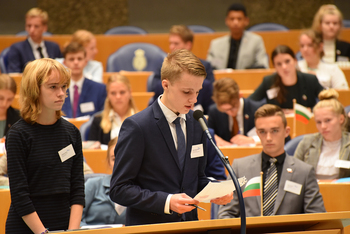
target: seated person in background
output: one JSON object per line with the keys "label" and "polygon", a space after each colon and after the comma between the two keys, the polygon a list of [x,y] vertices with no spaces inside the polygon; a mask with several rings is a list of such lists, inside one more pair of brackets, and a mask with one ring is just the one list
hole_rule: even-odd
{"label": "seated person in background", "polygon": [[[236,82],[230,78],[223,78],[214,82],[213,100],[216,103],[210,106],[208,116],[208,127],[213,129],[215,133],[215,139],[218,146],[222,146],[236,144],[240,145],[247,144],[251,144],[260,141],[256,135],[254,121],[254,113],[261,105],[260,103],[249,99],[240,98],[239,93],[239,88]],[[247,136],[248,132],[251,132],[249,137]]]}
{"label": "seated person in background", "polygon": [[131,92],[131,88],[129,80],[124,76],[119,74],[115,74],[110,76],[106,85],[107,91],[107,98],[106,98],[103,111],[99,114],[93,117],[94,118],[90,129],[89,134],[88,140],[98,141],[102,144],[107,144],[112,139],[118,136],[122,124],[125,119],[130,116],[136,113],[137,109],[134,103]]}
{"label": "seated person in background", "polygon": [[350,177],[350,170],[343,161],[350,161],[350,133],[345,131],[344,127],[347,119],[347,116],[341,103],[337,99],[339,94],[333,89],[332,89],[322,91],[319,95],[320,102],[318,102],[314,108],[314,117],[319,133],[311,134],[305,136],[296,149],[294,157],[295,157],[313,166],[316,172],[317,179],[336,179],[346,177]]}
{"label": "seated person in background", "polygon": [[[260,183],[261,179],[260,171],[263,171],[263,204],[261,204],[261,199],[256,197],[258,194],[245,197],[244,200],[247,217],[257,216],[261,216],[261,209],[263,206],[263,216],[295,214],[325,212],[322,196],[319,191],[319,187],[315,176],[315,172],[312,166],[286,154],[284,150],[284,139],[289,135],[290,129],[287,125],[285,116],[281,108],[275,105],[265,104],[256,111],[255,116],[255,125],[263,147],[263,153],[257,154],[234,160],[232,166],[238,178],[244,176],[248,179],[248,184],[251,179],[256,180],[256,183]],[[240,216],[240,212],[237,193],[228,205],[220,207],[218,215],[219,218],[234,218]],[[293,185],[296,189],[292,190]]]}
{"label": "seated person in background", "polygon": [[247,15],[246,9],[242,4],[235,3],[230,6],[227,11],[225,22],[230,31],[230,35],[217,38],[211,41],[207,56],[207,61],[209,61],[214,69],[227,69],[225,68],[240,69],[269,68],[268,57],[266,53],[264,43],[262,37],[252,32],[245,31],[246,26],[249,24],[249,19]]}
{"label": "seated person in background", "polygon": [[[259,101],[265,98],[269,104],[274,104],[279,106],[284,109],[293,109],[293,99],[296,99],[297,103],[307,107],[312,108],[316,103],[316,99],[319,93],[323,88],[319,83],[317,78],[315,75],[303,73],[296,70],[297,61],[296,61],[294,53],[288,46],[283,45],[279,45],[272,51],[271,59],[276,70],[274,74],[264,77],[263,81],[260,85],[248,98],[257,101]],[[293,111],[291,110],[285,110],[286,113]]]}
{"label": "seated person in background", "polygon": [[303,57],[303,60],[298,61],[298,66],[301,72],[309,73],[316,75],[320,84],[325,88],[344,89],[349,89],[348,84],[344,74],[342,70],[336,64],[326,63],[321,60],[324,53],[323,50],[323,45],[322,38],[316,34],[313,30],[307,30],[302,33],[299,39],[300,47],[300,51]]}
{"label": "seated person in background", "polygon": [[323,61],[331,63],[342,61],[350,61],[350,43],[343,41],[337,39],[339,35],[343,25],[343,18],[342,14],[336,6],[331,4],[322,5],[317,12],[314,17],[312,28],[314,31],[322,35],[324,44],[324,52]]}
{"label": "seated person in background", "polygon": [[71,69],[71,80],[70,85],[67,92],[68,95],[65,100],[62,110],[68,118],[76,118],[82,116],[92,115],[97,112],[103,110],[104,102],[106,98],[106,86],[103,84],[85,78],[83,74],[83,70],[86,64],[86,53],[84,47],[76,42],[71,42],[64,50],[64,65],[70,69]]}
{"label": "seated person in background", "polygon": [[[94,58],[98,51],[96,45],[96,39],[92,33],[86,30],[77,30],[72,36],[72,38],[70,42],[76,42],[80,44],[85,47],[87,63],[83,71],[84,77],[92,80],[96,82],[103,83],[103,66],[101,62],[94,60]],[[56,60],[60,61],[59,62],[63,63],[64,58],[60,58]]]}
{"label": "seated person in background", "polygon": [[[111,175],[106,175],[88,179],[85,183],[85,205],[82,217],[81,226],[90,225],[118,224],[125,224],[125,207],[119,205],[115,203],[110,199],[109,195]],[[114,148],[117,143],[118,137],[116,137],[108,143],[107,157],[107,161],[111,169],[113,169],[115,157],[114,154]]]}
{"label": "seated person in background", "polygon": [[13,78],[12,78],[6,74],[1,74],[0,77],[0,138],[5,137],[10,127],[20,119],[20,115],[19,110],[12,108],[11,105],[14,99],[16,94],[17,88],[16,84]]}
{"label": "seated person in background", "polygon": [[47,31],[48,20],[48,16],[47,12],[42,10],[38,8],[31,8],[26,14],[25,24],[25,28],[28,33],[28,38],[24,41],[18,42],[12,45],[8,53],[8,73],[22,73],[27,62],[37,59],[44,58],[61,58],[62,56],[59,46],[53,42],[43,40],[43,33]]}
{"label": "seated person in background", "polygon": [[[193,40],[194,36],[192,31],[188,27],[184,25],[175,25],[170,28],[169,34],[169,50],[172,52],[179,49],[185,49],[191,51],[193,44]],[[211,98],[212,90],[212,83],[215,81],[213,72],[210,63],[204,60],[200,59],[206,70],[207,74],[206,78],[203,83],[203,87],[199,94],[197,98],[197,102],[195,105],[195,110],[198,109],[202,110],[206,114],[207,114],[209,107],[213,102]],[[162,64],[160,62],[159,69],[154,74],[154,80],[152,85],[152,89],[155,93],[153,100],[157,100],[157,99],[163,92],[163,88],[161,82],[161,75],[160,73]]]}

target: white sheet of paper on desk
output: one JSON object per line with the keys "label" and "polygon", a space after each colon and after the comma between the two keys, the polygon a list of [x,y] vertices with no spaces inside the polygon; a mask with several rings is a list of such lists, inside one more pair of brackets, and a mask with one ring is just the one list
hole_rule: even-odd
{"label": "white sheet of paper on desk", "polygon": [[[210,200],[224,196],[235,190],[235,188],[234,184],[232,180],[225,180],[227,181],[215,182],[209,182],[206,187],[202,189],[202,191],[197,194],[193,199],[198,201],[201,202],[208,203],[211,201]],[[240,186],[244,185],[247,181],[245,177],[242,177],[238,179]]]}

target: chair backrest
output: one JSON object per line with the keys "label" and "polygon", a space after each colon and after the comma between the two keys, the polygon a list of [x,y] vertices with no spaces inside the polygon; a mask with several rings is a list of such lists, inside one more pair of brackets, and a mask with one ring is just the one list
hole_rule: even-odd
{"label": "chair backrest", "polygon": [[299,51],[295,54],[297,61],[299,61],[303,59],[302,55],[300,51]]}
{"label": "chair backrest", "polygon": [[260,23],[262,24],[257,24],[247,29],[249,31],[287,31],[290,29],[285,26],[280,24],[274,23]]}
{"label": "chair backrest", "polygon": [[286,143],[284,148],[285,148],[286,153],[290,155],[290,156],[294,156],[295,151],[299,143],[307,134],[303,135],[301,135],[296,137],[292,139],[288,142]]}
{"label": "chair backrest", "polygon": [[110,29],[103,34],[108,35],[125,34],[147,34],[147,30],[146,32],[144,29],[134,26],[119,26]]}
{"label": "chair backrest", "polygon": [[10,47],[5,48],[1,53],[0,56],[0,67],[1,73],[7,73],[8,63],[8,53],[10,49]]}
{"label": "chair backrest", "polygon": [[82,141],[87,141],[88,139],[90,128],[92,124],[93,120],[93,118],[92,116],[89,120],[81,125],[80,128],[81,137]]}
{"label": "chair backrest", "polygon": [[212,33],[216,31],[211,28],[206,26],[200,25],[188,25],[187,27],[194,33]]}
{"label": "chair backrest", "polygon": [[[21,31],[17,33],[16,36],[27,36],[28,35],[27,31]],[[49,32],[44,32],[43,35],[46,36],[52,36],[53,34]]]}
{"label": "chair backrest", "polygon": [[346,28],[350,28],[350,20],[346,19],[344,19],[343,22],[343,27]]}
{"label": "chair backrest", "polygon": [[157,46],[152,44],[146,43],[132,43],[119,48],[117,51],[110,55],[107,61],[107,72],[118,72],[122,70],[131,71],[156,71],[160,68],[163,61],[166,56],[165,52]]}
{"label": "chair backrest", "polygon": [[88,179],[92,178],[101,177],[108,176],[108,174],[102,173],[94,173],[90,174],[84,174],[84,179],[85,183]]}

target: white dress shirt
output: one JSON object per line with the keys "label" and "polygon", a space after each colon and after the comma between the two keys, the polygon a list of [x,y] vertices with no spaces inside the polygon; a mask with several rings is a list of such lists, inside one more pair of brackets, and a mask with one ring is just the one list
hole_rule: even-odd
{"label": "white dress shirt", "polygon": [[319,179],[334,179],[338,178],[339,173],[339,169],[334,166],[336,161],[339,159],[339,155],[341,146],[341,141],[342,139],[337,140],[339,141],[330,142],[323,140],[322,144],[321,153],[318,162],[316,170],[316,178]]}
{"label": "white dress shirt", "polygon": [[324,52],[324,56],[323,56],[322,60],[328,63],[335,63],[335,40],[324,40],[324,44],[323,48]]}

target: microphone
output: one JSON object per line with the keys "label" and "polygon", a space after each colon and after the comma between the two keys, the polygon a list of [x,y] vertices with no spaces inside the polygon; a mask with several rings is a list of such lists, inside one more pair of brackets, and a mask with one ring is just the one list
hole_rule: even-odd
{"label": "microphone", "polygon": [[196,110],[195,112],[194,110],[193,116],[200,124],[203,130],[206,134],[210,141],[211,139],[212,141],[212,137],[204,120],[204,116],[202,111],[200,110]]}
{"label": "microphone", "polygon": [[237,177],[229,163],[228,157],[225,157],[221,151],[214,142],[206,124],[204,120],[204,116],[202,111],[198,110],[194,111],[193,116],[200,124],[203,130],[206,134],[209,140],[215,149],[219,157],[229,173],[234,184],[236,189],[240,208],[241,216],[241,234],[245,234],[246,232],[246,215],[244,202],[240,185]]}

